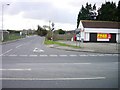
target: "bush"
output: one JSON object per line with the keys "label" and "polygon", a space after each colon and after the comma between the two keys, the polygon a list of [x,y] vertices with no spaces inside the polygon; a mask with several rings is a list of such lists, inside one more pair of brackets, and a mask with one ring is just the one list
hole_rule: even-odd
{"label": "bush", "polygon": [[51,40],[52,36],[52,32],[50,31],[48,31],[46,38],[49,40]]}
{"label": "bush", "polygon": [[36,31],[39,36],[46,36],[47,34],[47,30],[43,29],[42,27],[38,25],[38,27],[37,31]]}

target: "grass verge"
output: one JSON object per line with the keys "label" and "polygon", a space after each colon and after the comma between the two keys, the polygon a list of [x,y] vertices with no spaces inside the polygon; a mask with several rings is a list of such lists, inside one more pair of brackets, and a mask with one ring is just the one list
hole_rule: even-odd
{"label": "grass verge", "polygon": [[22,38],[24,38],[18,35],[12,34],[11,34],[6,38],[5,38],[3,42],[15,40]]}
{"label": "grass verge", "polygon": [[81,48],[78,46],[71,45],[63,43],[62,43],[55,41],[45,39],[44,44],[48,45],[55,44],[61,46],[69,47],[76,48]]}

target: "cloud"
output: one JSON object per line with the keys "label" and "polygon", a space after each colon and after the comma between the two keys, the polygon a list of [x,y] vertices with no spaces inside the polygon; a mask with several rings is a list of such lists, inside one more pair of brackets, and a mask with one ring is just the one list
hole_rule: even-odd
{"label": "cloud", "polygon": [[[76,26],[77,16],[80,9],[83,4],[85,7],[86,2],[87,2],[93,5],[94,4],[96,3],[96,6],[98,6],[105,2],[104,0],[90,0],[92,1],[84,0],[63,0],[65,1],[59,0],[0,0],[2,2],[6,3],[10,3],[10,6],[5,6],[4,10],[4,14],[9,16],[13,16],[12,18],[14,19],[14,15],[16,20],[11,20],[13,21],[12,23],[17,25],[15,27],[22,26],[22,23],[24,23],[24,28],[26,25],[26,23],[29,23],[28,27],[34,25],[34,26],[38,24],[39,24],[40,21],[42,21],[41,24],[44,22],[48,22],[50,20],[54,22],[56,26],[60,28],[65,27],[63,28],[71,27],[75,28]],[[17,18],[17,16],[19,16],[23,17],[20,19],[25,19],[23,20],[18,20],[19,22],[16,21],[20,18],[19,17]],[[118,0],[114,0],[117,4]],[[5,22],[3,23],[8,22],[7,18]],[[0,19],[1,17],[1,11],[0,13]],[[15,26],[10,25],[13,27]],[[30,21],[30,22],[27,21],[31,20]],[[1,24],[1,19],[0,22]],[[0,8],[1,10],[1,6]],[[20,24],[21,21],[21,25]],[[18,26],[17,24],[18,23]]]}
{"label": "cloud", "polygon": [[60,23],[72,23],[72,24],[76,22],[76,17],[77,13],[72,13],[70,9],[64,8],[59,8],[55,6],[52,2],[13,2],[15,3],[11,3],[10,7],[9,7],[7,11],[6,9],[7,14],[14,15],[16,15],[22,12],[23,13],[23,17],[25,18],[36,19],[48,21],[49,20]]}
{"label": "cloud", "polygon": [[44,8],[40,8],[36,10],[28,12],[25,12],[24,15],[25,18],[31,18],[44,20],[48,21],[49,20],[56,22],[63,23],[74,23],[74,21],[76,18],[75,19],[75,14],[71,13],[67,10],[60,9],[56,8],[52,8],[48,7],[46,9]]}

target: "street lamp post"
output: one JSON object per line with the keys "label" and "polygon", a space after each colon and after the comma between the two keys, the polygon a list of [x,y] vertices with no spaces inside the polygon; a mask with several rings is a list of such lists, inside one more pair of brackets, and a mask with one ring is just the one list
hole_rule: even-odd
{"label": "street lamp post", "polygon": [[3,32],[4,28],[4,22],[3,24],[4,18],[4,5],[11,5],[9,4],[2,4],[2,38],[1,38],[3,42],[4,38],[4,34],[3,36],[4,32],[4,30]]}

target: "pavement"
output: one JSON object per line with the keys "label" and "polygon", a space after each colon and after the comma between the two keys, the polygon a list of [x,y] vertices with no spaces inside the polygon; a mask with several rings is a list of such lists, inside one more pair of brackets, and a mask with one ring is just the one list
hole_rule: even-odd
{"label": "pavement", "polygon": [[81,43],[74,41],[58,41],[58,42],[67,44],[76,46],[80,46],[80,48],[75,48],[62,46],[56,45],[50,45],[47,47],[54,48],[55,48],[63,50],[71,51],[84,52],[98,53],[113,54],[119,54],[120,53],[118,49],[118,45],[120,45],[120,44],[114,43],[95,43],[87,42],[83,43],[79,42]]}

